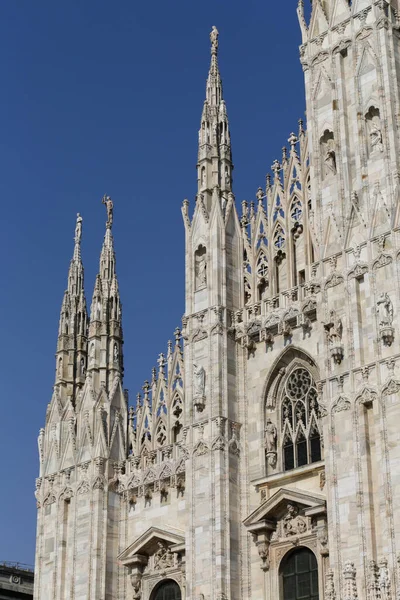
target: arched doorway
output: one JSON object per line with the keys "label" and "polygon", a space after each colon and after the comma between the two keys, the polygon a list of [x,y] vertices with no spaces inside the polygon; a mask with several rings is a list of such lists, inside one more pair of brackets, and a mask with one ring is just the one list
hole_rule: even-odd
{"label": "arched doorway", "polygon": [[182,600],[182,597],[180,588],[176,582],[171,580],[167,580],[159,584],[154,592],[151,597],[151,600]]}
{"label": "arched doorway", "polygon": [[316,557],[309,549],[302,547],[291,552],[285,556],[281,564],[280,571],[282,590],[282,600],[319,600],[318,581],[318,567]]}

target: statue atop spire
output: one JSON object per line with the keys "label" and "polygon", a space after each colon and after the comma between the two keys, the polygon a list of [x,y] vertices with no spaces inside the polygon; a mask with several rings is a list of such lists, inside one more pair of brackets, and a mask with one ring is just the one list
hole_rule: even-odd
{"label": "statue atop spire", "polygon": [[82,222],[83,220],[80,214],[81,213],[77,213],[76,225],[75,232],[75,237],[74,239],[76,244],[79,244],[81,240],[82,234]]}
{"label": "statue atop spire", "polygon": [[218,48],[218,41],[219,33],[216,27],[217,26],[212,26],[212,30],[210,34],[211,46],[211,53],[213,54],[217,54]]}
{"label": "statue atop spire", "polygon": [[112,228],[113,220],[113,202],[110,196],[104,195],[102,199],[102,203],[106,205],[107,215],[107,220],[106,225],[107,229],[111,229]]}

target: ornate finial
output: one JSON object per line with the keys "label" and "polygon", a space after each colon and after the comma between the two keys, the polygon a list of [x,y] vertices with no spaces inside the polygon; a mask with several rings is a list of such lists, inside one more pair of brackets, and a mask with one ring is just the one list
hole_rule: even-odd
{"label": "ornate finial", "polygon": [[218,48],[218,41],[219,33],[216,27],[217,26],[212,26],[212,30],[210,34],[211,46],[211,53],[213,54],[217,54]]}
{"label": "ornate finial", "polygon": [[295,147],[298,141],[298,139],[296,135],[292,132],[289,137],[288,141],[292,149],[292,151]]}
{"label": "ornate finial", "polygon": [[277,178],[279,177],[279,173],[281,169],[281,165],[278,160],[275,160],[273,163],[272,168],[271,166],[273,173],[274,171],[275,178]]}
{"label": "ornate finial", "polygon": [[75,243],[80,243],[82,234],[82,222],[83,220],[80,214],[81,213],[77,213],[76,225],[75,232]]}
{"label": "ornate finial", "polygon": [[112,228],[113,220],[113,202],[110,196],[104,195],[102,199],[102,203],[106,205],[107,215],[107,220],[106,225],[107,229],[111,229]]}
{"label": "ornate finial", "polygon": [[176,345],[179,345],[181,337],[181,330],[177,327],[174,332],[175,341]]}

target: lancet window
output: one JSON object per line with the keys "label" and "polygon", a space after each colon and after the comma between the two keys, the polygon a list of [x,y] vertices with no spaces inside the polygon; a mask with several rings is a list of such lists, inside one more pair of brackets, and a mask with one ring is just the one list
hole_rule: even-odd
{"label": "lancet window", "polygon": [[321,438],[319,426],[319,413],[318,396],[314,380],[307,369],[300,367],[292,371],[285,383],[282,395],[281,410],[281,431],[283,467],[285,471],[300,467],[321,460]]}
{"label": "lancet window", "polygon": [[276,228],[275,227],[274,238],[274,246],[277,252],[282,251],[285,246],[285,235],[282,227],[278,224]]}

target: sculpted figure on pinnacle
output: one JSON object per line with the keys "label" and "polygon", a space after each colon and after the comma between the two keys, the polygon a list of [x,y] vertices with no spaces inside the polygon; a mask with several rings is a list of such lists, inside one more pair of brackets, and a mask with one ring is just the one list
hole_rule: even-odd
{"label": "sculpted figure on pinnacle", "polygon": [[107,220],[106,227],[110,229],[112,228],[113,220],[113,202],[110,196],[104,195],[102,199],[102,203],[105,204],[107,212]]}
{"label": "sculpted figure on pinnacle", "polygon": [[218,47],[218,41],[219,33],[216,27],[217,26],[212,26],[212,30],[210,34],[210,38],[211,42],[212,50],[213,53],[217,51]]}

